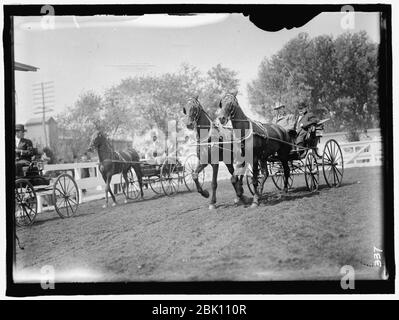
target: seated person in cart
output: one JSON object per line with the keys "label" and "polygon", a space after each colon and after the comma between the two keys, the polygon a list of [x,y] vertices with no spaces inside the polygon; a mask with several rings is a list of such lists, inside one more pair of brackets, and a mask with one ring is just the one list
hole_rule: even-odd
{"label": "seated person in cart", "polygon": [[[306,103],[303,102],[298,105],[299,116],[296,122],[295,128],[297,132],[296,142],[295,140],[296,145],[300,147],[304,147],[305,145],[305,140],[308,138],[309,130],[310,129],[319,122],[319,119],[312,113],[308,111],[308,107]],[[298,152],[300,156],[301,154],[302,156],[304,150],[301,150],[301,148],[299,148]]]}
{"label": "seated person in cart", "polygon": [[15,148],[15,155],[16,163],[15,161],[16,171],[16,176],[23,176],[23,167],[29,166],[33,155],[34,157],[34,150],[32,141],[24,137],[26,130],[22,124],[17,124],[15,128],[16,132]]}
{"label": "seated person in cart", "polygon": [[165,152],[164,148],[162,144],[158,139],[156,133],[152,133],[152,142],[148,149],[147,159],[148,157],[148,163],[153,164],[162,164],[162,163],[165,158]]}
{"label": "seated person in cart", "polygon": [[295,118],[294,114],[287,112],[285,105],[279,104],[273,108],[276,112],[276,114],[272,121],[272,122],[277,124],[282,127],[289,132],[289,131],[294,130],[296,121],[295,122]]}

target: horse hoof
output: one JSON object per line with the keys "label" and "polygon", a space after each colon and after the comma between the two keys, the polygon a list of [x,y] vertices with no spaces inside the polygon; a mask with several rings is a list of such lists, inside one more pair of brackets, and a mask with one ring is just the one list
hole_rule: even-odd
{"label": "horse hoof", "polygon": [[240,199],[239,198],[235,198],[234,200],[234,204],[236,204],[236,205],[240,203]]}
{"label": "horse hoof", "polygon": [[251,208],[257,208],[259,206],[258,203],[252,203],[251,206]]}
{"label": "horse hoof", "polygon": [[107,208],[107,205],[105,204],[101,207],[103,208]]}
{"label": "horse hoof", "polygon": [[203,190],[201,194],[202,194],[203,197],[208,198],[209,198],[209,192],[207,190]]}
{"label": "horse hoof", "polygon": [[128,202],[127,198],[126,200],[125,198],[124,203],[127,204]]}
{"label": "horse hoof", "polygon": [[209,210],[215,210],[216,208],[216,206],[214,204],[210,204],[209,206]]}
{"label": "horse hoof", "polygon": [[112,207],[115,207],[116,205],[116,203],[114,203],[113,202]]}

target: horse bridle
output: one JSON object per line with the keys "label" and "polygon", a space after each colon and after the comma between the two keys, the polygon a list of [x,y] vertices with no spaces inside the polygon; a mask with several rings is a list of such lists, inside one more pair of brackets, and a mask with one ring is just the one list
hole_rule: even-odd
{"label": "horse bridle", "polygon": [[[231,121],[244,122],[249,122],[249,120],[247,119],[236,119],[235,117],[237,112],[237,108],[238,102],[236,97],[232,94],[226,94],[222,99],[220,102],[220,106],[221,106],[222,100],[226,99],[228,97],[234,101],[227,101],[229,102],[226,102],[230,104],[228,108],[229,108],[229,116]],[[235,105],[233,104],[234,102],[235,104]]]}
{"label": "horse bridle", "polygon": [[[190,120],[194,125],[195,128],[212,128],[213,124],[213,122],[209,116],[206,112],[201,106],[200,102],[196,98],[192,98],[188,100],[190,101],[188,102],[194,102],[195,104],[191,106],[189,115],[190,119]],[[198,125],[198,123],[200,116],[202,110],[210,123],[210,125]]]}

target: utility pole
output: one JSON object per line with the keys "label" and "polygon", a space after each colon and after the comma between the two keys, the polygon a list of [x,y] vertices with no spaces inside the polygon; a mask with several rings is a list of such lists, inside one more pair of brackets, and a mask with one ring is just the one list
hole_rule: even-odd
{"label": "utility pole", "polygon": [[49,108],[54,106],[54,84],[53,80],[48,82],[41,82],[33,85],[33,89],[34,105],[37,111],[33,114],[42,114],[42,125],[45,139],[45,146],[49,146],[47,135],[46,124],[46,114],[54,110],[55,109]]}

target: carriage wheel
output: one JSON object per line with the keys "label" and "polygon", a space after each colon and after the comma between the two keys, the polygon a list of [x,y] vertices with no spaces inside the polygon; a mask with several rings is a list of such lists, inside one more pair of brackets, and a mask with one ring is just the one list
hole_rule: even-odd
{"label": "carriage wheel", "polygon": [[126,183],[122,174],[120,176],[120,184],[123,194],[129,199],[133,200],[138,198],[140,194],[140,189],[137,177],[135,172],[133,168],[130,168],[127,172],[127,178],[129,185],[129,189],[128,194],[126,194],[127,190],[126,185]]}
{"label": "carriage wheel", "polygon": [[178,169],[179,163],[176,161],[171,161],[167,159],[166,159],[162,165],[161,167],[160,174],[160,178],[162,186],[163,192],[164,190],[165,195],[170,196],[174,195],[178,192],[179,188],[179,184],[181,183],[181,179],[179,175],[179,167]]}
{"label": "carriage wheel", "polygon": [[305,159],[305,167],[304,171],[305,175],[305,179],[308,190],[312,192],[318,190],[319,182],[319,170],[316,155],[312,152],[308,152]]}
{"label": "carriage wheel", "polygon": [[15,183],[15,221],[17,226],[23,227],[32,225],[36,217],[37,213],[37,198],[36,193],[32,185],[28,180],[24,179],[18,179]]}
{"label": "carriage wheel", "polygon": [[53,200],[55,209],[61,218],[67,218],[73,216],[76,212],[78,208],[79,202],[79,194],[77,185],[75,181],[69,174],[64,173],[58,176],[53,186]]}
{"label": "carriage wheel", "polygon": [[[183,179],[187,189],[192,192],[196,190],[196,186],[192,176],[199,163],[199,160],[196,154],[190,154],[186,159],[184,163]],[[203,186],[205,178],[205,170],[203,170],[199,173],[198,178],[198,180],[201,187]]]}
{"label": "carriage wheel", "polygon": [[[283,190],[284,188],[284,170],[282,165],[280,162],[274,163],[276,162],[273,162],[269,164],[269,171],[270,173],[274,184],[278,190]],[[291,174],[290,175],[288,179],[288,189],[292,188],[294,176],[295,175]]]}
{"label": "carriage wheel", "polygon": [[161,194],[163,191],[161,180],[158,176],[150,176],[152,177],[148,177],[148,183],[153,192],[157,194]]}
{"label": "carriage wheel", "polygon": [[335,140],[332,139],[327,141],[325,145],[323,150],[322,161],[323,174],[326,182],[329,187],[336,187],[340,186],[343,178],[344,167],[342,151],[339,145]]}
{"label": "carriage wheel", "polygon": [[[253,173],[252,168],[248,168],[246,175],[246,180],[248,188],[251,194],[254,195],[255,193],[255,191],[252,179],[253,179]],[[264,176],[264,174],[261,169],[259,169],[258,174],[258,189]],[[260,194],[261,196],[265,193],[264,190],[264,186],[263,187],[262,185]]]}

